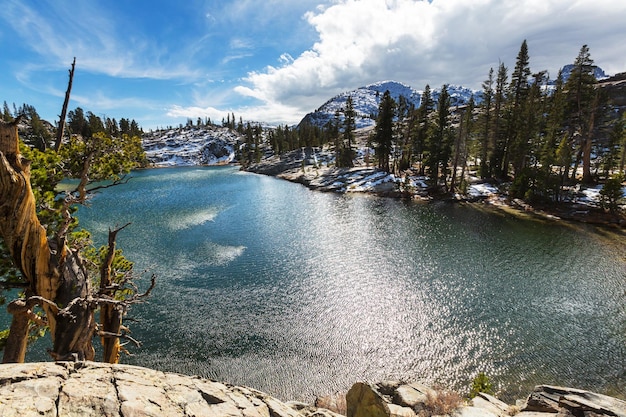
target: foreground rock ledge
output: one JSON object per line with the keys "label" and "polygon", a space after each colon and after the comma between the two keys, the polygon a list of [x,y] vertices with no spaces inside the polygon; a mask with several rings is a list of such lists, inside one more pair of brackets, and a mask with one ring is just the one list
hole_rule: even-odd
{"label": "foreground rock ledge", "polygon": [[[90,362],[47,362],[43,363],[11,364],[0,365],[0,417],[19,416],[120,416],[124,417],[157,416],[262,417],[338,417],[342,414],[296,402],[285,403],[257,390],[215,382],[201,378],[162,372],[130,365],[113,365]],[[446,414],[456,417],[503,417],[517,413],[521,417],[610,416],[626,417],[626,402],[609,397],[585,391],[560,387],[538,386],[523,407],[511,407],[488,395],[481,395],[468,404],[460,403]],[[377,384],[355,383],[342,401],[349,417],[407,417],[428,416],[434,414],[427,408],[429,403],[440,394],[419,383],[384,382]]]}
{"label": "foreground rock ledge", "polygon": [[0,364],[0,417],[59,416],[194,416],[291,417],[337,417],[335,413],[294,403],[290,406],[266,394],[252,389],[219,383],[200,378],[162,372],[140,367],[125,365],[113,365],[90,362],[75,363],[60,362],[54,363]]}

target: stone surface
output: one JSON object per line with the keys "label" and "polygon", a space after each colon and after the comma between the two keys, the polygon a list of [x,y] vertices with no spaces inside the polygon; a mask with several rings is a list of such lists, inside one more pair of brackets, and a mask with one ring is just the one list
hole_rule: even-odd
{"label": "stone surface", "polygon": [[408,385],[402,385],[396,389],[394,398],[394,402],[400,405],[408,407],[414,408],[427,401],[427,394],[431,389],[427,387],[420,384],[410,384]]}
{"label": "stone surface", "polygon": [[161,372],[145,368],[126,365],[111,365],[91,362],[75,363],[60,362],[56,363],[8,364],[0,365],[0,417],[61,416],[102,416],[121,417],[168,416],[223,417],[337,417],[338,415],[327,410],[308,406],[299,409],[259,391],[243,387],[232,386],[200,378]]}
{"label": "stone surface", "polygon": [[358,382],[353,385],[346,395],[347,409],[347,417],[390,417],[390,411],[387,403],[378,390],[369,384]]}
{"label": "stone surface", "polygon": [[467,406],[462,406],[454,411],[452,415],[454,417],[496,417],[499,415],[493,413],[486,409],[474,406],[473,407]]}
{"label": "stone surface", "polygon": [[578,389],[546,385],[536,386],[533,392],[529,396],[526,406],[522,411],[530,411],[556,413],[560,413],[564,411],[568,411],[573,415],[590,415],[626,417],[626,401],[621,400],[600,394]]}
{"label": "stone surface", "polygon": [[[112,365],[89,362],[75,363],[60,362],[52,363],[8,364],[0,365],[0,417],[61,416],[99,416],[122,417],[166,416],[225,417],[340,417],[339,409],[349,417],[419,417],[432,415],[433,402],[441,401],[445,391],[438,391],[418,383],[407,384],[395,381],[387,381],[376,384],[357,382],[345,396],[337,394],[316,402],[317,406],[296,402],[284,402],[251,388],[230,385],[201,378],[157,371],[129,365]],[[453,399],[445,407],[451,417],[506,417],[522,407],[519,417],[560,417],[577,416],[592,417],[601,416],[626,417],[626,401],[579,389],[542,385],[536,387],[523,406],[509,406],[492,396],[482,393],[470,402]],[[330,411],[320,404],[337,409]]]}
{"label": "stone surface", "polygon": [[347,398],[348,417],[373,416],[401,417],[430,416],[438,409],[442,409],[442,401],[448,401],[445,408],[451,417],[506,417],[512,415],[523,417],[598,417],[607,416],[626,417],[626,401],[583,390],[545,385],[536,387],[534,391],[523,405],[509,405],[488,394],[481,393],[470,401],[460,401],[456,408],[452,410],[457,400],[452,397],[445,399],[446,390],[439,391],[419,383],[406,384],[392,381],[386,381],[374,385],[359,383],[355,384],[348,393]]}
{"label": "stone surface", "polygon": [[475,407],[484,409],[489,411],[496,416],[503,417],[511,415],[512,408],[507,404],[488,394],[483,393],[479,393],[472,401],[472,405]]}
{"label": "stone surface", "polygon": [[392,417],[417,417],[416,413],[411,408],[407,407],[400,406],[395,404],[388,404],[389,412],[389,416]]}

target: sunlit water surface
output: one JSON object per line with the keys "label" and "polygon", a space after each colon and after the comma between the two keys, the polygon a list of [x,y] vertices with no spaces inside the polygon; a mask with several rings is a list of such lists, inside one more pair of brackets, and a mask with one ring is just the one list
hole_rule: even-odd
{"label": "sunlit water surface", "polygon": [[128,184],[105,190],[94,199],[90,208],[79,211],[80,222],[103,244],[108,228],[133,222],[119,234],[118,242],[139,271],[148,270],[140,285],[146,286],[150,272],[158,275],[158,283],[148,304],[136,306],[131,310],[133,336],[144,343],[125,362],[251,386],[285,399],[300,399],[347,390],[356,380],[419,380],[467,392],[471,379],[484,370],[507,400],[527,395],[535,384],[561,384],[626,397],[626,360],[625,263],[611,247],[589,234],[566,227],[486,213],[467,207],[444,203],[420,204],[363,196],[345,196],[313,192],[301,186],[273,178],[238,172],[234,167],[149,170],[135,173]]}

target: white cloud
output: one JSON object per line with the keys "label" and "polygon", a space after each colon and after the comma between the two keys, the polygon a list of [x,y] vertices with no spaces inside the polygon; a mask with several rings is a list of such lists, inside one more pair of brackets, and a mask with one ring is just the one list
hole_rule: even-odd
{"label": "white cloud", "polygon": [[202,73],[185,65],[185,60],[179,59],[181,51],[168,51],[157,45],[149,39],[133,33],[132,27],[118,27],[116,18],[104,9],[99,9],[90,2],[58,2],[38,8],[19,1],[8,1],[0,14],[13,30],[40,58],[38,67],[30,66],[34,70],[66,68],[76,56],[81,69],[92,73],[124,78],[179,79],[197,79]]}
{"label": "white cloud", "polygon": [[293,57],[289,54],[288,53],[284,53],[280,55],[279,62],[285,65],[293,63],[294,61]]}
{"label": "white cloud", "polygon": [[272,105],[264,105],[253,107],[239,107],[235,109],[226,110],[216,108],[212,106],[203,107],[193,106],[185,107],[174,105],[168,109],[166,115],[175,119],[190,119],[195,120],[199,117],[203,119],[207,117],[216,122],[227,118],[228,115],[234,113],[237,118],[241,117],[243,120],[260,122],[274,124],[284,124],[294,120],[300,116],[299,110],[291,107],[279,104],[278,106]]}
{"label": "white cloud", "polygon": [[279,106],[299,109],[300,117],[340,91],[387,79],[401,81],[421,90],[427,82],[434,88],[446,83],[461,84],[478,89],[491,67],[496,67],[501,60],[511,69],[523,39],[528,40],[532,70],[548,69],[553,76],[561,65],[572,63],[582,44],[590,44],[592,58],[608,72],[626,71],[626,44],[623,40],[623,23],[626,19],[626,2],[619,0],[438,0],[432,2],[409,0],[341,0],[306,14],[306,21],[318,32],[318,41],[291,62],[281,61],[282,67],[267,66],[263,71],[250,71],[243,85],[235,89],[239,94],[260,100],[265,107]]}
{"label": "white cloud", "polygon": [[[21,0],[5,0],[0,11],[0,36],[4,43],[10,37],[25,52],[13,55],[4,71],[14,71],[13,80],[28,90],[58,97],[63,97],[67,70],[73,58],[77,56],[77,71],[89,73],[91,80],[75,86],[75,96],[81,105],[93,104],[107,110],[120,102],[128,112],[145,110],[124,95],[139,97],[144,92],[154,104],[151,108],[169,108],[168,117],[207,117],[234,112],[252,120],[297,123],[304,115],[340,92],[383,80],[398,80],[421,90],[427,82],[433,89],[450,82],[478,89],[492,67],[497,67],[500,60],[512,69],[521,41],[528,40],[531,68],[535,71],[547,69],[553,77],[560,66],[572,62],[583,43],[590,46],[592,58],[609,73],[626,71],[626,43],[623,38],[626,4],[623,0],[340,0],[283,0],[214,2],[199,12],[192,6],[162,4],[172,16],[163,11],[137,16],[130,12],[130,3],[107,8],[93,0],[44,2],[36,8]],[[165,80],[148,84],[133,79]],[[170,107],[171,102],[183,103],[181,107]],[[51,74],[60,74],[56,79],[47,81]],[[94,79],[106,81],[106,87],[97,83]]]}

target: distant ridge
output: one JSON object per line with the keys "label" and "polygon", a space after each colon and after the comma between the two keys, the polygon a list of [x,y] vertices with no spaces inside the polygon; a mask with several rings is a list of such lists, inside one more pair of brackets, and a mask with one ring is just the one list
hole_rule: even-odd
{"label": "distant ridge", "polygon": [[[356,127],[361,128],[374,126],[380,100],[384,92],[388,90],[397,103],[402,95],[410,104],[419,107],[423,91],[415,89],[403,83],[390,80],[375,83],[349,91],[343,92],[330,99],[313,112],[309,113],[301,120],[300,124],[306,123],[315,126],[322,127],[335,118],[335,114],[339,112],[340,121],[343,119],[342,111],[348,97],[352,97],[354,108],[357,114],[356,121]],[[458,106],[466,105],[472,96],[478,105],[482,100],[482,91],[456,85],[448,85],[448,89],[451,99],[451,106]],[[594,66],[594,76],[600,81],[609,77],[599,66]],[[574,67],[573,63],[562,67],[562,74],[564,81],[568,79]],[[432,88],[431,93],[434,100],[438,99],[442,87]],[[547,85],[553,85],[555,80],[549,80]]]}
{"label": "distant ridge", "polygon": [[[422,92],[400,82],[388,80],[379,82],[341,93],[329,100],[313,112],[307,114],[299,124],[305,123],[316,126],[322,127],[335,118],[337,112],[341,113],[348,97],[352,97],[354,109],[357,114],[355,127],[360,128],[374,126],[379,104],[384,92],[388,90],[397,103],[402,95],[412,105],[420,107]],[[451,97],[451,104],[454,106],[467,104],[472,94],[476,98],[480,93],[465,87],[449,85],[448,90]],[[433,99],[437,100],[441,88],[432,90]],[[344,117],[340,113],[340,119]]]}

